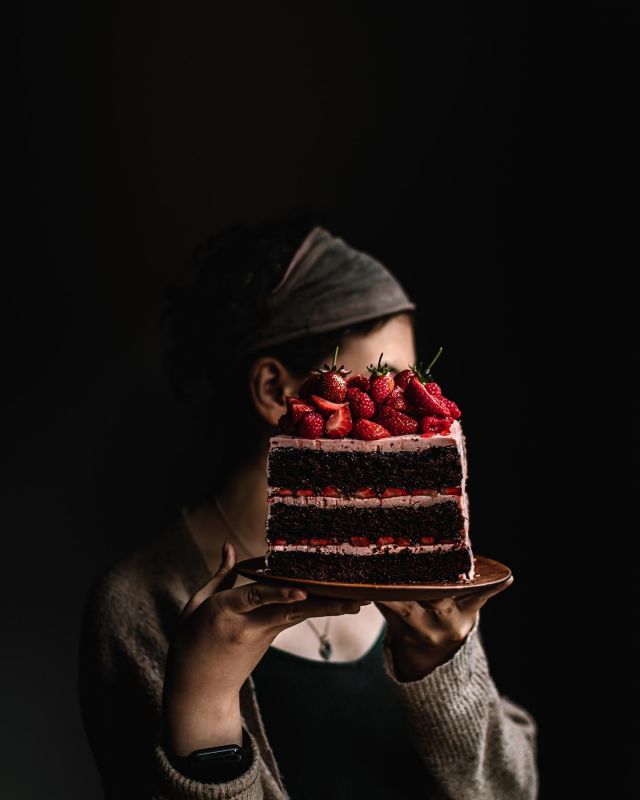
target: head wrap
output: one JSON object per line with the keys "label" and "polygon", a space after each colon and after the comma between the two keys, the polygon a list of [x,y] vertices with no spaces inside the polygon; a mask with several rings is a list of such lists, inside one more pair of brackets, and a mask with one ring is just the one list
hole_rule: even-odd
{"label": "head wrap", "polygon": [[266,298],[266,313],[261,321],[238,345],[237,354],[243,356],[267,347],[311,335],[326,332],[390,314],[405,311],[412,311],[417,307],[411,301],[398,281],[382,264],[370,256],[353,248],[321,227],[315,227],[308,235],[295,253],[281,279]]}

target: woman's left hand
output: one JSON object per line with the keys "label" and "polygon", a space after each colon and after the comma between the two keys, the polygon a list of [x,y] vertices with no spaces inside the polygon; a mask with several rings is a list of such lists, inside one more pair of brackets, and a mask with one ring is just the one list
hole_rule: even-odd
{"label": "woman's left hand", "polygon": [[489,598],[505,590],[513,581],[513,575],[508,580],[483,592],[466,595],[458,599],[450,598],[427,601],[375,601],[376,605],[388,622],[391,646],[396,674],[402,682],[419,680],[452,657],[463,644],[474,625],[480,609]]}

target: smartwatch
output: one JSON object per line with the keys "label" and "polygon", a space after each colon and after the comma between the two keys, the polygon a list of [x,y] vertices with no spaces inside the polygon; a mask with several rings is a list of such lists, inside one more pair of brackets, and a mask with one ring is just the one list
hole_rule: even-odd
{"label": "smartwatch", "polygon": [[170,750],[166,749],[167,757],[174,768],[188,778],[205,783],[216,783],[231,780],[238,777],[248,770],[252,763],[252,752],[251,745],[248,735],[243,727],[242,733],[243,741],[242,745],[232,744],[202,748],[194,751],[187,756],[176,756]]}

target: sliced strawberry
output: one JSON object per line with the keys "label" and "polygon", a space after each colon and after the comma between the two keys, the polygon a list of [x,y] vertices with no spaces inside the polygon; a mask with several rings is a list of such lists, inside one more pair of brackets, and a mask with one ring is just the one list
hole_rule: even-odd
{"label": "sliced strawberry", "polygon": [[368,547],[371,543],[368,537],[364,536],[350,536],[350,543],[355,547]]}
{"label": "sliced strawberry", "polygon": [[272,544],[275,545],[285,545],[287,544],[287,540],[282,538],[278,538],[273,540]]}
{"label": "sliced strawberry", "polygon": [[309,496],[307,497],[314,496],[316,495],[312,489],[304,488],[300,488],[295,490],[295,495],[298,497]]}
{"label": "sliced strawberry", "polygon": [[321,414],[315,411],[311,412],[308,412],[303,415],[298,426],[299,435],[303,438],[307,438],[312,439],[317,438],[321,438],[324,430],[324,420]]}
{"label": "sliced strawberry", "polygon": [[299,540],[299,544],[304,545],[308,545],[309,543],[309,538],[302,538]]}
{"label": "sliced strawberry", "polygon": [[362,418],[369,419],[374,416],[376,409],[376,405],[370,396],[362,390],[356,387],[347,389],[347,400],[350,406],[353,418],[355,419]]}
{"label": "sliced strawberry", "polygon": [[422,544],[429,545],[434,544],[435,540],[435,537],[431,536],[423,536],[420,540]]}
{"label": "sliced strawberry", "polygon": [[291,496],[294,494],[293,490],[285,488],[282,488],[277,491],[276,495],[282,497],[287,496]]}
{"label": "sliced strawberry", "polygon": [[348,389],[355,388],[359,389],[365,392],[367,392],[369,388],[369,378],[361,374],[357,374],[352,376],[347,379],[347,383]]}
{"label": "sliced strawberry", "polygon": [[326,436],[333,439],[345,437],[352,429],[353,424],[350,410],[348,404],[344,404],[327,419],[325,429]]}
{"label": "sliced strawberry", "polygon": [[412,543],[410,538],[403,536],[397,536],[395,540],[396,545],[401,546],[410,546]]}
{"label": "sliced strawberry", "polygon": [[358,419],[353,426],[353,434],[355,438],[367,441],[390,437],[389,431],[381,425],[370,420],[362,419]]}
{"label": "sliced strawberry", "polygon": [[444,418],[431,415],[422,417],[420,421],[420,428],[424,434],[430,433],[433,434],[445,435],[449,433],[452,422],[451,418]]}
{"label": "sliced strawberry", "polygon": [[396,386],[391,393],[385,400],[385,406],[389,407],[398,411],[406,411],[409,407],[403,388]]}
{"label": "sliced strawberry", "polygon": [[284,433],[288,435],[295,436],[297,432],[296,429],[296,424],[290,412],[287,412],[280,417],[278,423],[279,429]]}
{"label": "sliced strawberry", "polygon": [[330,544],[330,539],[326,538],[309,538],[309,542],[311,546],[324,546]]}
{"label": "sliced strawberry", "polygon": [[441,490],[441,493],[447,495],[462,496],[462,490],[460,486],[457,487],[449,487]]}
{"label": "sliced strawberry", "polygon": [[383,499],[388,498],[401,496],[405,496],[409,493],[405,489],[392,487],[389,487],[384,490],[381,496]]}
{"label": "sliced strawberry", "polygon": [[317,409],[323,416],[327,418],[347,404],[345,403],[339,403],[330,401],[318,395],[312,395],[311,399]]}
{"label": "sliced strawberry", "polygon": [[368,487],[363,487],[353,492],[353,496],[360,499],[364,499],[373,498],[378,496],[373,490],[372,488]]}
{"label": "sliced strawberry", "polygon": [[343,497],[343,493],[336,487],[331,485],[323,488],[321,492],[322,496],[335,498],[339,498]]}
{"label": "sliced strawberry", "polygon": [[401,435],[407,435],[416,433],[418,429],[418,425],[417,421],[408,415],[387,406],[381,406],[385,411],[378,415],[378,419],[383,423],[385,428],[394,436]]}
{"label": "sliced strawberry", "polygon": [[410,492],[414,496],[436,496],[437,492],[435,489],[415,489]]}
{"label": "sliced strawberry", "polygon": [[394,376],[396,386],[404,390],[405,390],[412,377],[415,377],[415,372],[410,368],[401,371]]}
{"label": "sliced strawberry", "polygon": [[387,545],[391,545],[395,543],[395,538],[392,536],[378,536],[377,539],[377,544],[380,546]]}
{"label": "sliced strawberry", "polygon": [[310,398],[312,394],[318,394],[320,386],[318,375],[312,374],[303,382],[298,391],[299,398],[304,399]]}
{"label": "sliced strawberry", "polygon": [[425,385],[422,384],[416,376],[410,380],[406,390],[407,399],[413,407],[428,414],[439,415],[444,417],[448,416],[448,409],[439,397],[429,392]]}

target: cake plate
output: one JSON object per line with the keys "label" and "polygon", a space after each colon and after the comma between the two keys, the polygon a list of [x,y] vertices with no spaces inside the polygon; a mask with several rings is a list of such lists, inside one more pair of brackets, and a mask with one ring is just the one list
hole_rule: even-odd
{"label": "cake plate", "polygon": [[448,597],[461,597],[482,592],[507,580],[512,574],[508,567],[492,559],[478,555],[474,555],[475,575],[474,580],[464,583],[395,584],[375,584],[334,582],[287,577],[270,573],[265,570],[265,556],[246,559],[237,563],[235,569],[241,575],[259,582],[303,588],[310,594],[361,600],[430,600]]}

